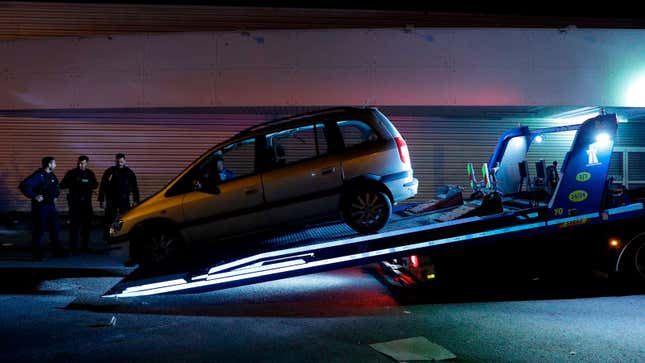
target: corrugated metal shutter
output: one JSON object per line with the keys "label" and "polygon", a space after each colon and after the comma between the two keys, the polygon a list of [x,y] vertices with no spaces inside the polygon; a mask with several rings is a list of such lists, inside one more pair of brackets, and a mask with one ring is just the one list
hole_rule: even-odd
{"label": "corrugated metal shutter", "polygon": [[628,122],[626,123],[621,123],[619,126],[617,138],[619,146],[641,147],[644,146],[645,123],[641,122]]}
{"label": "corrugated metal shutter", "polygon": [[[39,166],[41,157],[51,154],[57,158],[57,175],[60,179],[67,170],[74,167],[78,155],[85,154],[90,157],[90,166],[100,178],[106,168],[112,165],[115,152],[125,152],[129,165],[138,176],[143,199],[162,187],[204,151],[246,127],[281,116],[314,110],[310,108],[263,107],[259,108],[212,109],[202,111],[162,110],[130,111],[58,111],[16,112],[0,114],[0,212],[29,210],[29,202],[18,192],[17,184]],[[478,170],[489,160],[500,134],[506,130],[518,126],[517,120],[438,117],[434,108],[381,107],[382,111],[391,119],[408,143],[415,175],[420,180],[419,193],[415,201],[424,200],[434,197],[437,187],[447,184],[457,184],[467,189],[466,163],[472,162]],[[546,138],[538,153],[530,154],[531,175],[535,177],[534,162],[543,158],[549,164],[555,159],[560,163],[573,135]],[[545,121],[524,120],[523,124],[533,128],[555,125]],[[59,208],[66,211],[67,207],[63,198],[59,202]],[[632,143],[632,136],[627,138],[628,143]]]}
{"label": "corrugated metal shutter", "polygon": [[[477,180],[481,180],[481,166],[489,161],[501,134],[508,129],[520,126],[517,120],[503,119],[499,120],[483,119],[458,119],[438,118],[430,116],[411,116],[391,115],[389,117],[403,135],[409,146],[415,176],[420,182],[418,195],[415,201],[428,199],[434,196],[438,187],[448,184],[463,186],[466,195],[470,193],[465,165],[470,162],[475,168]],[[564,154],[569,148],[574,136],[574,131],[546,137],[542,144],[532,146],[527,157],[529,163],[531,179],[536,176],[535,162],[543,158],[549,166],[554,159],[561,165]],[[531,128],[554,126],[550,121],[538,120],[522,120],[522,125]]]}
{"label": "corrugated metal shutter", "polygon": [[[62,117],[0,117],[0,212],[29,210],[29,201],[21,195],[17,187],[20,181],[40,166],[40,159],[48,154],[56,157],[58,166],[55,173],[61,180],[67,170],[75,167],[78,155],[84,154],[90,157],[90,167],[100,179],[105,169],[114,164],[114,155],[119,152],[125,153],[128,165],[137,175],[143,199],[162,187],[173,177],[186,167],[188,163],[212,146],[231,136],[241,129],[263,121],[263,115],[189,114],[124,114],[113,113],[99,115],[77,114],[74,118]],[[58,203],[59,210],[68,210],[63,196]]]}

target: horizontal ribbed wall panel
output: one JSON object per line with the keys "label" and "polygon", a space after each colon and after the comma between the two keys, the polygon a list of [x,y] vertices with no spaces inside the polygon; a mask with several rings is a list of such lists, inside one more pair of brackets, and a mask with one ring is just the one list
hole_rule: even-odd
{"label": "horizontal ribbed wall panel", "polygon": [[279,8],[193,6],[185,5],[86,4],[70,3],[29,3],[5,2],[0,4],[0,38],[50,37],[55,36],[99,36],[113,34],[135,33],[277,29],[354,28],[385,28],[413,26],[418,27],[515,27],[538,28],[544,27],[559,28],[574,24],[579,27],[616,28],[643,28],[643,23],[641,19],[584,17],[496,15],[415,11]]}
{"label": "horizontal ribbed wall panel", "polygon": [[[17,188],[19,181],[39,167],[41,156],[54,155],[58,164],[56,175],[61,179],[66,171],[74,166],[78,154],[87,154],[90,158],[90,166],[100,178],[106,168],[113,165],[114,153],[126,152],[128,164],[138,176],[143,199],[162,187],[204,151],[246,127],[284,115],[300,113],[314,108],[281,108],[262,107],[187,112],[179,110],[163,111],[43,111],[27,112],[13,111],[0,114],[0,212],[29,210],[29,201],[20,194]],[[488,160],[502,131],[518,126],[518,119],[464,118],[452,118],[440,108],[426,107],[382,107],[382,111],[391,119],[408,143],[415,175],[420,181],[419,192],[416,201],[432,198],[440,185],[455,184],[467,188],[466,163],[472,162],[478,171]],[[564,137],[547,136],[538,153],[531,153],[528,158],[531,163],[542,158],[549,164],[556,159],[560,164],[573,134]],[[621,136],[630,145],[643,136],[645,129],[640,123],[622,124],[617,145],[622,145]],[[534,128],[556,125],[548,121],[524,119],[521,124]],[[63,197],[59,202],[60,210],[67,210]],[[531,176],[535,175],[534,164],[531,164]]]}
{"label": "horizontal ribbed wall panel", "polygon": [[[90,167],[100,178],[106,168],[114,164],[114,153],[125,152],[128,165],[137,173],[142,199],[158,190],[186,167],[188,163],[214,145],[231,136],[242,129],[265,120],[262,115],[169,115],[139,114],[131,118],[127,115],[112,114],[95,117],[87,114],[83,116],[78,115],[73,119],[54,117],[0,117],[0,171],[0,212],[29,210],[29,201],[21,195],[17,187],[20,181],[40,166],[40,160],[43,156],[52,155],[56,157],[58,167],[55,172],[60,181],[68,169],[74,168],[78,155],[85,154],[90,157]],[[67,210],[64,195],[59,201],[58,209]]]}

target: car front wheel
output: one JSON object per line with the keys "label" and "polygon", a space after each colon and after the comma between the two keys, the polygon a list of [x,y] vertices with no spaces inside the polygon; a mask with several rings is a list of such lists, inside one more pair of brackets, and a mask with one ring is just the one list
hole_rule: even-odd
{"label": "car front wheel", "polygon": [[130,255],[132,260],[138,263],[143,267],[159,267],[168,265],[182,261],[185,251],[183,243],[180,236],[172,230],[168,229],[145,228],[138,231],[130,246]]}
{"label": "car front wheel", "polygon": [[392,206],[390,199],[385,193],[377,190],[366,189],[353,191],[345,200],[343,208],[343,216],[346,223],[353,229],[361,234],[365,234],[377,232],[385,226],[391,216]]}

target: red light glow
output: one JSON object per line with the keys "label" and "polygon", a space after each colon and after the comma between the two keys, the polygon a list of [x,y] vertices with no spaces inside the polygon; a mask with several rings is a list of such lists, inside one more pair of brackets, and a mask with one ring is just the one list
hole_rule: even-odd
{"label": "red light glow", "polygon": [[411,258],[410,259],[411,267],[416,268],[420,267],[419,266],[419,262],[418,257],[417,255],[413,255],[409,257]]}
{"label": "red light glow", "polygon": [[407,145],[405,141],[402,137],[396,137],[395,139],[397,146],[400,158],[403,163],[407,164],[410,162],[409,151]]}

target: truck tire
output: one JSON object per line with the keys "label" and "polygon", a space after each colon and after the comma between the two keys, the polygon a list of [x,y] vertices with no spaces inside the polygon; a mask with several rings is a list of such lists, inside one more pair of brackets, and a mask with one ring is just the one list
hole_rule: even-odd
{"label": "truck tire", "polygon": [[352,229],[361,234],[367,234],[377,232],[387,224],[392,212],[392,205],[390,199],[384,192],[371,188],[360,189],[356,188],[349,192],[343,199],[342,214],[345,221]]}
{"label": "truck tire", "polygon": [[633,238],[625,247],[620,254],[617,265],[617,269],[627,280],[630,285],[641,287],[645,287],[645,233],[641,233]]}

